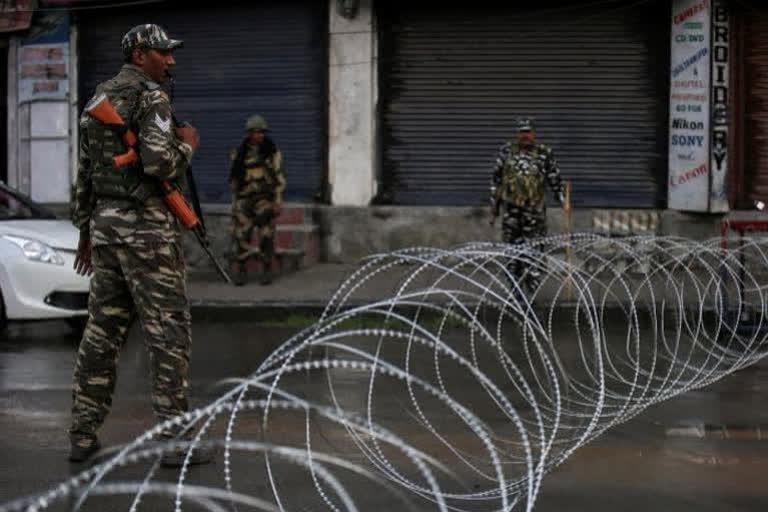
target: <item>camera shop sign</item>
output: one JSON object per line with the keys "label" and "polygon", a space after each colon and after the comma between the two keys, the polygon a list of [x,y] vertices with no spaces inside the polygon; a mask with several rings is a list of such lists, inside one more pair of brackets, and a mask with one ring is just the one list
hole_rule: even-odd
{"label": "camera shop sign", "polygon": [[671,23],[671,53],[668,198],[669,208],[690,211],[723,211],[728,208],[725,196],[725,179],[727,148],[727,97],[728,26],[727,11],[719,0],[673,0]]}

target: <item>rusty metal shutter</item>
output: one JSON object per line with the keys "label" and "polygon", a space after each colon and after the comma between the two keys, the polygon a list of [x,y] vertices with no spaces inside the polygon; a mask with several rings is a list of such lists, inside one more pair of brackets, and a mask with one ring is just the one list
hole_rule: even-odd
{"label": "rusty metal shutter", "polygon": [[321,193],[325,177],[326,119],[326,67],[327,4],[308,0],[288,0],[279,2],[256,1],[227,3],[226,7],[215,9],[205,4],[170,2],[144,4],[139,7],[100,9],[78,11],[80,87],[81,106],[92,93],[98,83],[114,75],[121,66],[120,42],[123,34],[135,24],[151,22],[165,26],[173,37],[185,40],[185,46],[177,52],[176,89],[175,107],[180,119],[189,120],[199,129],[202,144],[192,163],[202,202],[227,203],[232,199],[227,181],[229,172],[229,151],[238,145],[244,136],[245,119],[252,113],[262,113],[269,122],[273,137],[285,156],[288,185],[285,195],[286,200],[305,201],[314,199]]}
{"label": "rusty metal shutter", "polygon": [[538,140],[553,147],[565,178],[572,180],[574,205],[601,207],[660,207],[666,199],[668,91],[670,2],[651,0],[644,2],[589,2],[579,6],[571,2],[540,0],[528,8],[481,1],[455,7],[444,2],[437,8],[413,2],[390,2],[378,12],[381,31],[382,162],[383,200],[399,204],[487,204],[490,171],[497,148],[514,134],[514,119],[523,115],[537,118]]}
{"label": "rusty metal shutter", "polygon": [[747,201],[750,206],[756,200],[766,201],[768,197],[768,11],[764,8],[749,8],[748,15],[743,17],[744,23],[744,48],[746,64],[744,70],[746,87],[744,88],[745,100],[745,148],[744,183]]}

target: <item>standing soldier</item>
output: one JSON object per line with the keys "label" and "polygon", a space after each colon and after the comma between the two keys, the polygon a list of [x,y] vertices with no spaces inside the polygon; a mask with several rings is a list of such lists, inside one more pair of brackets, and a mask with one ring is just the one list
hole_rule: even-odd
{"label": "standing soldier", "polygon": [[[502,238],[504,242],[512,244],[521,244],[530,239],[547,235],[545,191],[545,183],[549,185],[558,203],[563,204],[563,188],[558,165],[551,148],[543,144],[535,142],[536,133],[533,119],[523,118],[518,121],[517,141],[509,141],[502,146],[498,153],[493,171],[491,189],[493,218],[503,213]],[[540,270],[533,266],[526,265],[519,259],[512,270],[519,279],[525,274],[525,283],[529,290],[534,290],[540,280]]]}
{"label": "standing soldier", "polygon": [[268,284],[272,281],[271,266],[274,254],[275,219],[280,213],[283,192],[286,184],[282,154],[271,138],[265,135],[269,128],[265,119],[259,115],[252,115],[246,122],[245,128],[247,135],[239,147],[231,151],[231,168],[229,180],[232,190],[232,214],[233,218],[232,245],[233,256],[239,267],[234,284],[241,286],[247,282],[246,262],[251,253],[250,243],[253,229],[257,228],[259,236],[259,251],[263,266],[260,284]]}
{"label": "standing soldier", "polygon": [[[88,459],[101,447],[96,434],[110,409],[115,383],[118,358],[132,320],[138,315],[146,341],[152,377],[152,404],[157,419],[162,422],[179,417],[188,411],[189,366],[191,343],[191,323],[179,224],[164,200],[159,181],[178,182],[199,145],[198,131],[192,126],[174,128],[169,98],[160,86],[175,63],[173,52],[183,41],[171,39],[158,25],[146,24],[133,27],[121,40],[125,63],[117,75],[98,86],[94,97],[80,119],[81,140],[72,220],[81,232],[74,268],[81,274],[93,272],[89,300],[89,317],[78,351],[74,375],[70,460],[78,462]],[[88,114],[89,108],[106,95],[123,121],[136,133],[138,141],[132,148],[125,145],[121,125],[105,124]],[[124,167],[114,167],[113,157],[134,150],[139,157]],[[163,456],[162,464],[172,466],[179,465],[186,452],[174,451]],[[188,461],[193,464],[211,461],[211,451],[195,450]],[[161,441],[179,436],[179,427],[166,428],[160,435]]]}

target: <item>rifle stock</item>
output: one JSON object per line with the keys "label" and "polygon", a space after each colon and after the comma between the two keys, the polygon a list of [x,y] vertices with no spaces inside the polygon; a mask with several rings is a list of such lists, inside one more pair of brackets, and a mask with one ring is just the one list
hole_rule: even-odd
{"label": "rifle stock", "polygon": [[97,120],[109,127],[113,127],[120,132],[124,143],[129,148],[127,152],[113,157],[113,163],[114,167],[123,167],[139,160],[138,154],[134,148],[138,141],[136,136],[130,128],[125,123],[110,101],[106,94],[100,93],[86,108],[86,112]]}

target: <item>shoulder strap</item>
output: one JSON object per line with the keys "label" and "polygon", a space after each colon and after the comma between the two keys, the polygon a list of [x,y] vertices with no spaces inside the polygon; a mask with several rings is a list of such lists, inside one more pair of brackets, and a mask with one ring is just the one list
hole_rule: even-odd
{"label": "shoulder strap", "polygon": [[230,173],[230,180],[242,181],[245,171],[245,160],[247,152],[248,138],[245,138],[238,148],[236,156],[231,166]]}
{"label": "shoulder strap", "polygon": [[[262,150],[264,153],[265,163],[266,164],[267,160],[275,154],[277,150],[277,148],[273,140],[269,137],[265,137],[262,146]],[[265,165],[265,168],[269,174],[272,181],[277,183],[277,174],[276,169],[274,169],[272,165]]]}

